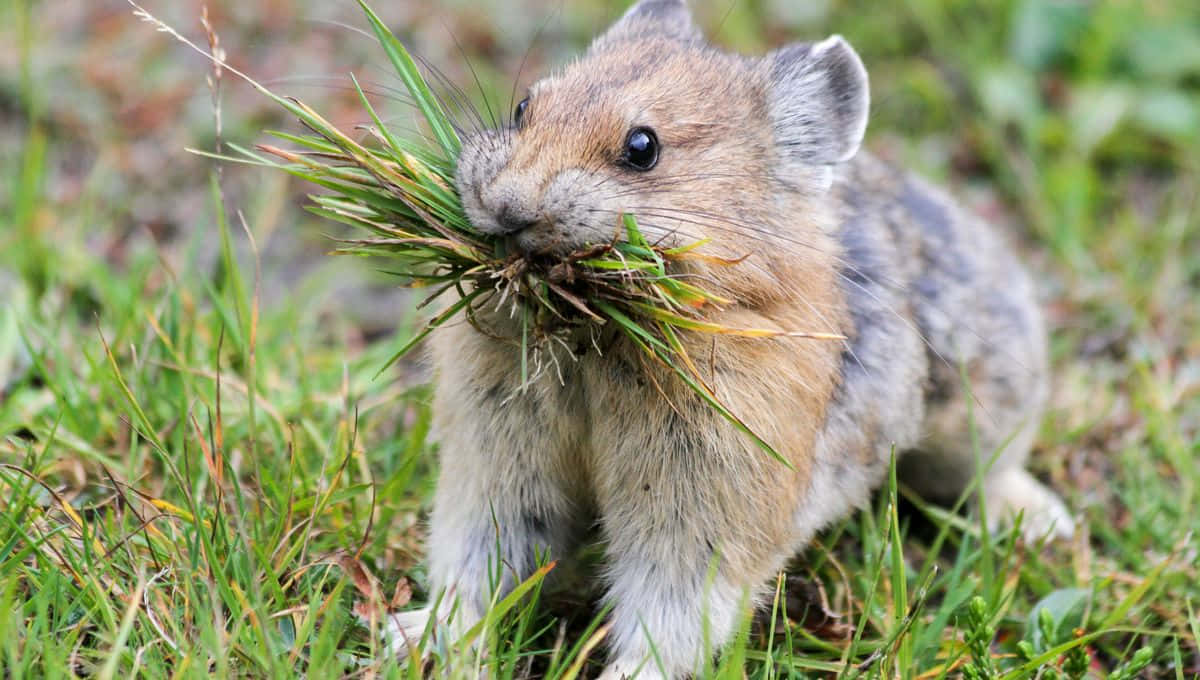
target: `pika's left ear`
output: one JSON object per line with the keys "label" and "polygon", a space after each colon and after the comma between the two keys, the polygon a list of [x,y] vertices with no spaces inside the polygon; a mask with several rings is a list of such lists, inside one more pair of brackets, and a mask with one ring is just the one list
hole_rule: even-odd
{"label": "pika's left ear", "polygon": [[785,157],[812,165],[831,165],[850,160],[858,150],[865,134],[869,107],[869,87],[867,73],[858,55],[842,37],[836,35],[818,43],[792,45],[769,54],[765,59],[769,81],[768,105],[776,143]]}
{"label": "pika's left ear", "polygon": [[694,24],[685,0],[639,0],[615,23],[601,36],[594,41],[593,48],[619,41],[642,38],[663,37],[683,41],[694,41],[702,39],[702,33]]}

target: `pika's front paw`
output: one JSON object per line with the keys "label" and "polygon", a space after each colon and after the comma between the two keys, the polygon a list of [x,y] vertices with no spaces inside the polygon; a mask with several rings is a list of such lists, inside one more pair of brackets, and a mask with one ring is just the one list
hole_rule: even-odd
{"label": "pika's front paw", "polygon": [[994,473],[985,483],[986,500],[990,529],[996,529],[1005,524],[1012,524],[1018,515],[1023,513],[1021,531],[1026,543],[1032,543],[1044,538],[1068,540],[1075,534],[1075,520],[1060,498],[1020,467]]}

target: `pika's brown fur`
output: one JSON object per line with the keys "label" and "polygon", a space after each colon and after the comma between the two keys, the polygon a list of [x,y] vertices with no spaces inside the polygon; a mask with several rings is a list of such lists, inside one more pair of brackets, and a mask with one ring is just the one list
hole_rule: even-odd
{"label": "pika's brown fur", "polygon": [[[1025,510],[1027,530],[1070,533],[1070,519],[1060,502],[1022,469],[1046,394],[1045,341],[1030,281],[997,234],[932,187],[858,152],[868,111],[867,75],[853,50],[840,38],[783,48],[759,60],[724,53],[704,43],[680,0],[642,0],[580,60],[533,86],[518,125],[466,138],[457,183],[472,224],[531,252],[554,253],[613,239],[621,213],[633,213],[650,239],[683,244],[710,237],[706,253],[745,260],[736,266],[694,264],[686,273],[738,302],[710,319],[729,326],[844,334],[844,343],[785,337],[763,340],[685,333],[683,340],[719,399],[792,463],[792,470],[772,459],[679,381],[612,331],[550,347],[555,368],[522,385],[520,349],[466,324],[444,329],[432,341],[437,384],[435,407],[442,468],[431,524],[429,573],[443,606],[399,615],[395,625],[404,639],[419,638],[431,616],[453,636],[479,620],[495,587],[505,590],[532,573],[540,556],[567,558],[597,521],[607,545],[606,585],[612,608],[607,677],[685,677],[729,639],[740,614],[763,594],[763,584],[824,525],[866,502],[884,475],[892,450],[901,452],[906,479],[930,496],[955,498],[983,468],[990,511],[999,517]],[[656,165],[640,171],[621,159],[631,129],[652,129],[660,147]],[[507,308],[481,314],[480,322],[502,335],[516,331]],[[983,467],[972,446],[968,403],[974,404]],[[968,377],[973,395],[964,394],[960,370]]]}

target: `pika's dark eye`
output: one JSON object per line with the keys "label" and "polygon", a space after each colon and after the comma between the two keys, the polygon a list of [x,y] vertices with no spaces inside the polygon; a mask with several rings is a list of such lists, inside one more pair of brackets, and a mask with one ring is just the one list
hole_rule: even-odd
{"label": "pika's dark eye", "polygon": [[652,129],[645,127],[635,127],[628,133],[622,158],[622,162],[630,168],[641,171],[648,171],[656,165],[659,155],[659,144],[655,133]]}
{"label": "pika's dark eye", "polygon": [[524,116],[529,104],[529,99],[527,96],[517,104],[513,115],[514,123],[518,128],[522,127]]}

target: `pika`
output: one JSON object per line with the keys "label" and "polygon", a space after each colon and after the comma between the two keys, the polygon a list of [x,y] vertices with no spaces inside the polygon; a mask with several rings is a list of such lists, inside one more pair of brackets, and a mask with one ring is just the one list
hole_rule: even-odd
{"label": "pika", "polygon": [[[428,569],[435,606],[395,615],[390,626],[400,648],[419,640],[429,625],[435,636],[457,636],[479,621],[493,597],[529,576],[542,558],[569,558],[590,529],[598,530],[606,547],[603,575],[610,622],[605,678],[687,678],[730,639],[742,615],[764,597],[766,583],[823,527],[865,504],[886,475],[894,450],[903,480],[931,499],[954,499],[985,469],[981,490],[992,518],[1022,516],[1027,537],[1070,536],[1074,522],[1062,502],[1024,469],[1048,393],[1046,338],[1030,278],[997,232],[934,187],[859,150],[869,118],[869,78],[859,57],[842,37],[790,45],[756,59],[728,53],[707,44],[682,0],[641,0],[595,41],[583,57],[533,85],[507,126],[467,136],[458,162],[457,187],[472,225],[529,253],[555,254],[611,240],[621,214],[635,214],[647,239],[683,245],[710,238],[706,253],[742,261],[734,267],[696,260],[685,273],[736,303],[712,312],[711,321],[732,327],[834,333],[845,342],[685,334],[681,339],[718,398],[791,464],[775,461],[674,377],[614,333],[567,351],[557,370],[522,384],[521,349],[469,324],[444,327],[431,340],[441,469],[430,522]],[[502,331],[513,323],[505,309],[484,320]]]}

